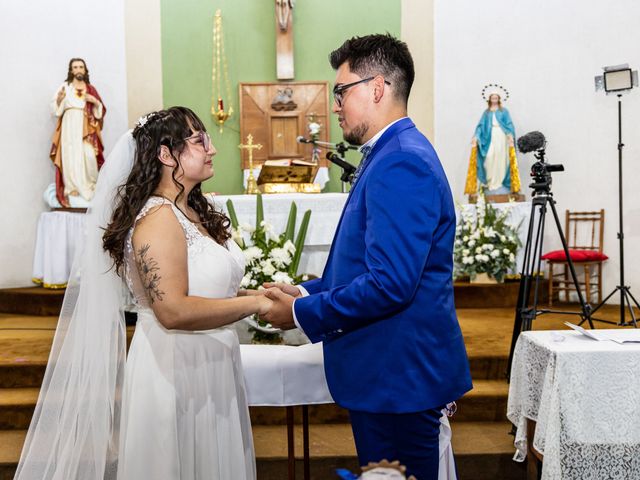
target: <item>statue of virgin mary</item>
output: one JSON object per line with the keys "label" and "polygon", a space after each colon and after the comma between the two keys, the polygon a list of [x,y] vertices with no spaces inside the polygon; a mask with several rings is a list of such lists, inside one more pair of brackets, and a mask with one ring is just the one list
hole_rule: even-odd
{"label": "statue of virgin mary", "polygon": [[472,143],[472,147],[464,194],[476,194],[481,188],[485,188],[485,193],[490,195],[516,193],[520,191],[520,181],[514,144],[515,134],[515,129],[508,110],[501,105],[508,99],[508,92],[502,86],[491,84],[484,87],[482,95],[487,104],[487,108],[483,113],[477,125]]}

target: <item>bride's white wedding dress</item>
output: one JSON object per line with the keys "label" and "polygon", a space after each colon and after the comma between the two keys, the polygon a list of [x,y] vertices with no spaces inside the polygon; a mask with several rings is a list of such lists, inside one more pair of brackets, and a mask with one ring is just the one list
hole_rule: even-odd
{"label": "bride's white wedding dress", "polygon": [[[127,284],[133,295],[138,314],[137,325],[129,351],[125,369],[117,479],[189,480],[193,479],[252,480],[256,478],[254,450],[237,335],[232,327],[197,332],[166,330],[158,321],[150,307],[137,271],[131,242],[132,228],[127,239],[125,255]],[[225,298],[235,296],[244,273],[244,255],[232,239],[222,246],[203,234],[171,202],[159,197],[151,197],[138,216],[137,221],[158,206],[167,205],[173,210],[185,233],[188,251],[188,265],[189,295],[213,298]]]}

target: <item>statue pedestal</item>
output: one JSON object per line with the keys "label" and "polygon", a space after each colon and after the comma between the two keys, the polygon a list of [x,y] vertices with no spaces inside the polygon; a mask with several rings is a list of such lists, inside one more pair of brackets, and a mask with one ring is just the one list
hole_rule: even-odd
{"label": "statue pedestal", "polygon": [[[510,193],[512,194],[507,194],[485,195],[486,201],[490,203],[507,203],[511,201],[520,202],[525,202],[525,196],[520,193]],[[473,204],[477,203],[478,194],[470,194],[469,197],[469,203]]]}

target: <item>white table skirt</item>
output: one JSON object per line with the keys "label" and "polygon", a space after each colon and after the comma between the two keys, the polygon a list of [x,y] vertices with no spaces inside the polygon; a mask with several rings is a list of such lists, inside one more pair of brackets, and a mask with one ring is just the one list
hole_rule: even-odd
{"label": "white table skirt", "polygon": [[[524,258],[524,247],[526,242],[528,230],[529,220],[531,212],[532,202],[514,202],[512,203],[491,203],[491,206],[500,211],[507,209],[511,209],[506,221],[509,226],[517,227],[517,233],[522,245],[518,250],[516,256],[516,270],[509,273],[520,273],[522,270],[522,266]],[[456,214],[459,222],[461,209],[472,214],[475,219],[475,204],[456,205]]]}
{"label": "white table skirt", "polygon": [[75,254],[83,238],[82,232],[84,225],[84,213],[54,211],[41,213],[38,223],[32,274],[32,280],[48,288],[62,288],[66,287]]}
{"label": "white table skirt", "polygon": [[[515,444],[517,449],[515,459],[523,461],[527,453],[526,419],[537,422],[532,446],[544,455],[542,480],[627,479],[640,479],[640,344],[618,344],[611,341],[594,341],[574,331],[536,331],[522,333],[517,341],[511,375],[507,417],[517,428]],[[634,329],[621,331],[622,335],[640,339],[640,332]]]}
{"label": "white table skirt", "polygon": [[[334,403],[326,382],[324,370],[322,343],[299,346],[261,345],[240,345],[241,354],[249,406],[289,406]],[[439,480],[456,480],[453,451],[451,447],[451,429],[447,416],[443,415],[441,419],[439,442],[440,451]]]}

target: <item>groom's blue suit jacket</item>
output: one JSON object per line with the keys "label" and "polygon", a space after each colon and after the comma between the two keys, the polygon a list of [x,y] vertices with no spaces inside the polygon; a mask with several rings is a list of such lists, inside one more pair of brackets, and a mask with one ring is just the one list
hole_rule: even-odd
{"label": "groom's blue suit jacket", "polygon": [[452,275],[452,253],[456,223],[454,207],[448,182],[436,153],[430,143],[416,128],[411,119],[405,118],[390,126],[375,144],[366,167],[350,193],[342,214],[322,277],[302,284],[311,296],[297,299],[294,304],[296,319],[312,342],[323,341],[326,378],[334,400],[343,407],[358,411],[388,413],[416,412],[441,406],[460,397],[472,387],[467,356],[454,306]]}

